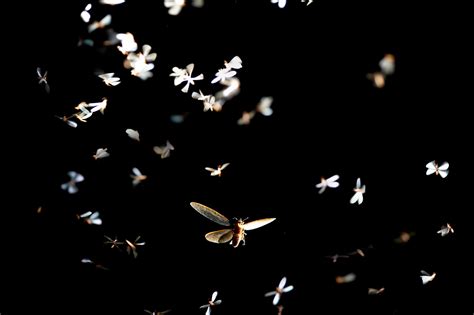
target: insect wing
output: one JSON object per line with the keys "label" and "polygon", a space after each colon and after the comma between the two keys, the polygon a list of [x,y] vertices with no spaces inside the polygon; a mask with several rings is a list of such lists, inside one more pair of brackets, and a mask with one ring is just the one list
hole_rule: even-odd
{"label": "insect wing", "polygon": [[233,231],[230,229],[224,229],[222,230],[221,230],[210,232],[205,235],[206,240],[213,243],[226,243],[232,240],[233,235]]}
{"label": "insect wing", "polygon": [[193,202],[189,204],[199,213],[212,221],[224,226],[230,226],[230,224],[229,219],[228,219],[224,216],[215,210],[212,209],[206,206],[199,203]]}
{"label": "insect wing", "polygon": [[268,224],[274,221],[277,218],[264,218],[266,219],[261,219],[249,222],[244,224],[244,229],[247,230],[253,230]]}

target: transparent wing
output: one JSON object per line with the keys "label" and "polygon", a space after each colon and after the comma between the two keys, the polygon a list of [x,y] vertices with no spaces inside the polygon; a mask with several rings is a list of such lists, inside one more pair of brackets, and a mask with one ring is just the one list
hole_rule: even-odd
{"label": "transparent wing", "polygon": [[322,194],[326,189],[326,185],[322,185],[319,187],[317,187],[321,189],[320,190],[319,189],[318,194]]}
{"label": "transparent wing", "polygon": [[247,230],[251,230],[256,229],[263,226],[268,224],[274,221],[277,218],[264,218],[266,219],[261,219],[249,222],[244,224],[244,229]]}
{"label": "transparent wing", "polygon": [[206,240],[210,242],[217,243],[226,243],[231,241],[233,236],[233,231],[230,229],[225,229],[221,230],[210,232],[205,235]]}
{"label": "transparent wing", "polygon": [[224,216],[215,210],[212,209],[206,206],[199,203],[193,202],[189,204],[199,213],[212,221],[224,226],[230,226],[230,224],[229,219]]}

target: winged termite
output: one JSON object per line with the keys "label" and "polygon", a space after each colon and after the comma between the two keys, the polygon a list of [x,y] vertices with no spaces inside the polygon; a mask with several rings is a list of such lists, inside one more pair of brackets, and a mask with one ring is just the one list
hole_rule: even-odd
{"label": "winged termite", "polygon": [[100,264],[99,264],[88,258],[83,258],[82,260],[81,258],[81,263],[86,264],[93,265],[95,268],[105,270],[109,270],[109,269]]}
{"label": "winged termite", "polygon": [[137,246],[141,246],[145,245],[145,243],[144,241],[140,242],[137,241],[139,241],[141,237],[139,236],[135,239],[136,240],[132,242],[126,239],[125,240],[126,246],[127,244],[127,249],[126,249],[128,254],[133,254],[134,258],[136,258],[138,254],[137,251]]}
{"label": "winged termite", "polygon": [[452,227],[448,222],[445,226],[444,224],[438,232],[437,230],[437,234],[439,234],[444,237],[450,233],[454,233],[454,229]]}
{"label": "winged termite", "polygon": [[385,290],[385,288],[383,287],[379,289],[373,288],[368,288],[368,295],[378,295],[384,292]]}
{"label": "winged termite", "polygon": [[261,219],[245,223],[243,219],[239,219],[231,223],[230,220],[215,210],[196,202],[191,202],[190,205],[199,213],[210,220],[223,226],[227,226],[231,228],[210,232],[205,235],[205,237],[209,242],[218,243],[224,243],[231,242],[230,244],[235,248],[237,248],[241,241],[245,246],[245,231],[256,229],[272,222],[277,218],[269,218]]}
{"label": "winged termite", "polygon": [[101,215],[99,214],[101,213],[97,212],[88,211],[80,215],[77,215],[78,219],[82,219],[86,224],[93,225],[91,224],[97,225],[101,225],[102,223],[102,221],[99,216]]}
{"label": "winged termite", "polygon": [[366,187],[364,184],[362,187],[360,178],[358,178],[356,182],[356,186],[353,190],[355,193],[351,199],[350,198],[350,203],[353,204],[357,202],[358,202],[359,206],[363,201],[363,195],[366,191]]}
{"label": "winged termite", "polygon": [[171,309],[167,309],[169,310],[162,311],[158,312],[160,311],[155,311],[143,310],[147,313],[151,315],[161,315],[171,312]]}
{"label": "winged termite", "polygon": [[355,281],[356,277],[356,274],[354,273],[350,273],[343,276],[336,276],[335,281],[337,284],[341,284],[348,283]]}
{"label": "winged termite", "polygon": [[278,287],[273,291],[267,292],[265,295],[265,297],[274,296],[273,301],[272,300],[273,305],[277,305],[283,293],[289,292],[290,291],[294,289],[294,286],[292,285],[285,287],[287,280],[286,276],[285,278],[284,276],[279,283]]}
{"label": "winged termite", "polygon": [[140,170],[138,168],[134,167],[132,170],[133,174],[130,175],[133,180],[132,181],[133,186],[136,186],[143,181],[147,179],[147,176],[142,174]]}
{"label": "winged termite", "polygon": [[222,303],[222,300],[216,300],[216,299],[218,292],[216,291],[212,293],[211,299],[209,299],[207,304],[200,306],[200,309],[206,308],[206,312],[205,315],[210,315],[211,313],[211,308]]}
{"label": "winged termite", "polygon": [[84,181],[84,176],[74,171],[70,171],[67,173],[70,178],[70,180],[68,182],[64,183],[61,185],[61,189],[68,191],[69,194],[73,194],[78,192],[77,183],[80,182]]}
{"label": "winged termite", "polygon": [[118,247],[124,244],[124,242],[118,241],[117,237],[116,237],[113,239],[105,235],[104,236],[106,240],[106,241],[103,243],[112,246],[109,248],[114,248],[121,249]]}
{"label": "winged termite", "polygon": [[216,169],[209,167],[205,167],[205,170],[209,171],[211,176],[217,176],[221,177],[222,173],[222,169],[223,170],[231,163],[225,163],[221,165],[218,165],[217,169]]}
{"label": "winged termite", "polygon": [[339,175],[334,175],[327,179],[326,179],[323,177],[321,177],[321,182],[316,185],[316,188],[320,188],[321,189],[317,192],[320,194],[321,194],[325,191],[327,187],[333,188],[337,188],[339,185],[340,184],[336,181],[339,179]]}
{"label": "winged termite", "polygon": [[435,277],[436,276],[436,272],[432,273],[431,275],[425,271],[423,270],[420,271],[421,275],[420,275],[423,285],[427,284],[427,283],[432,281]]}
{"label": "winged termite", "polygon": [[47,79],[48,71],[45,71],[44,74],[41,74],[41,70],[38,66],[37,70],[38,80],[39,85],[44,84],[45,91],[48,93],[50,92],[50,87],[47,81]]}
{"label": "winged termite", "polygon": [[68,125],[73,128],[75,128],[77,127],[77,123],[75,121],[69,120],[74,117],[76,116],[74,115],[70,115],[72,116],[54,116],[64,122]]}
{"label": "winged termite", "polygon": [[434,173],[437,175],[439,175],[443,178],[445,178],[448,174],[449,172],[448,167],[449,169],[449,164],[448,162],[444,162],[441,166],[438,165],[436,161],[431,161],[426,165],[427,171],[426,170],[426,175],[430,175]]}

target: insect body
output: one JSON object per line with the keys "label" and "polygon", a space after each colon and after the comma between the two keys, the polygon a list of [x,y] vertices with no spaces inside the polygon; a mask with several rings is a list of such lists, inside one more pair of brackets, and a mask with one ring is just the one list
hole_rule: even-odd
{"label": "insect body", "polygon": [[205,237],[209,242],[218,243],[224,243],[231,242],[231,244],[235,249],[241,242],[245,245],[245,230],[253,230],[273,222],[276,218],[266,218],[253,221],[246,223],[243,219],[239,219],[233,223],[219,212],[199,203],[191,202],[190,205],[198,212],[207,218],[221,225],[231,227],[231,228],[224,229],[207,233]]}

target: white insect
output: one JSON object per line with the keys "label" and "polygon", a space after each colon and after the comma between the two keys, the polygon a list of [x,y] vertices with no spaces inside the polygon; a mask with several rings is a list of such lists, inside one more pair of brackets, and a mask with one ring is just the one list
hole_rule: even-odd
{"label": "white insect", "polygon": [[99,148],[98,150],[97,148],[96,154],[93,155],[93,158],[96,160],[108,157],[111,155],[106,151],[109,149],[105,148]]}
{"label": "white insect", "polygon": [[271,106],[273,102],[273,98],[271,97],[262,97],[258,104],[257,103],[256,111],[260,113],[264,116],[271,116],[273,112]]}
{"label": "white insect", "polygon": [[373,288],[368,288],[368,295],[378,295],[384,292],[384,287],[383,287],[379,289]]}
{"label": "white insect", "polygon": [[92,116],[92,112],[87,109],[87,104],[86,102],[82,102],[76,106],[75,109],[79,109],[81,111],[77,113],[76,112],[75,116],[79,121],[83,122],[87,122],[87,119],[91,117]]}
{"label": "white insect", "polygon": [[381,70],[384,75],[392,75],[395,71],[395,56],[391,54],[386,54],[379,62],[379,66]]}
{"label": "white insect", "polygon": [[224,89],[216,93],[216,97],[222,104],[223,105],[225,101],[229,100],[235,96],[240,93],[240,81],[238,78],[232,77],[233,78],[225,79],[220,81],[220,84],[227,86]]}
{"label": "white insect", "polygon": [[100,102],[90,103],[84,106],[92,109],[89,111],[92,113],[99,111],[103,114],[107,106],[107,98],[102,98],[104,99]]}
{"label": "white insect", "polygon": [[217,73],[215,75],[216,77],[210,82],[213,84],[224,80],[232,77],[236,75],[236,71],[232,70],[233,69],[238,69],[242,68],[242,60],[237,56],[236,56],[229,62],[224,61],[224,64],[225,68],[219,69]]}
{"label": "white insect", "polygon": [[265,297],[273,296],[274,295],[273,301],[273,305],[277,305],[283,293],[286,293],[294,289],[294,286],[292,285],[285,287],[286,281],[287,283],[287,278],[285,277],[283,277],[280,282],[277,288],[273,291],[267,292],[265,295]]}
{"label": "white insect", "polygon": [[342,284],[349,283],[355,281],[356,277],[356,274],[354,273],[350,273],[343,276],[337,276],[335,279],[335,280],[337,284]]}
{"label": "white insect", "polygon": [[170,156],[170,152],[175,149],[173,145],[167,140],[166,145],[164,146],[154,146],[153,149],[156,154],[161,155],[161,160]]}
{"label": "white insect", "polygon": [[86,5],[85,9],[81,12],[80,16],[82,20],[86,23],[87,23],[91,20],[90,19],[91,16],[89,12],[92,7],[92,4],[90,3]]}
{"label": "white insect", "polygon": [[145,245],[145,242],[137,242],[139,241],[141,237],[139,236],[135,239],[136,240],[132,242],[126,239],[125,238],[125,242],[127,246],[127,253],[129,254],[133,254],[134,258],[136,258],[138,254],[137,251],[137,246],[141,246]]}
{"label": "white insect", "polygon": [[134,39],[134,35],[128,32],[126,33],[120,33],[116,35],[116,38],[121,41],[121,46],[117,46],[118,50],[123,54],[126,55],[130,53],[130,52],[134,52],[138,49],[138,45]]}
{"label": "white insect", "polygon": [[434,273],[430,275],[430,274],[423,270],[421,270],[421,275],[420,275],[423,285],[427,284],[427,283],[432,281],[435,277],[436,275],[435,271]]}
{"label": "white insect", "polygon": [[114,77],[114,73],[104,73],[106,74],[101,74],[97,76],[102,79],[104,83],[108,86],[116,86],[121,83],[119,77]]}
{"label": "white insect", "polygon": [[70,171],[67,173],[70,178],[71,179],[67,182],[61,185],[61,189],[66,190],[69,194],[73,194],[78,192],[77,183],[84,181],[84,176],[74,171]]}
{"label": "white insect", "polygon": [[217,291],[216,291],[212,293],[211,299],[208,300],[208,304],[207,304],[200,306],[200,309],[206,308],[206,312],[205,315],[210,315],[211,313],[211,308],[222,303],[222,300],[216,300],[218,293]]}
{"label": "white insect", "polygon": [[286,2],[288,1],[284,0],[271,0],[271,3],[278,3],[278,7],[280,8],[284,8],[286,6]]}
{"label": "white insect", "polygon": [[197,80],[203,80],[205,75],[201,74],[193,78],[192,73],[194,68],[194,64],[193,63],[186,65],[186,69],[184,73],[182,69],[175,67],[173,69],[174,73],[170,74],[170,76],[174,76],[176,77],[174,81],[175,86],[183,82],[187,82],[186,85],[180,90],[184,93],[187,93],[189,89],[190,84],[195,85],[194,81]]}
{"label": "white insect", "polygon": [[443,237],[449,234],[450,233],[454,233],[454,230],[448,222],[447,224],[442,226],[440,230],[436,232],[439,234]]}
{"label": "white insect", "polygon": [[448,167],[449,169],[449,163],[447,162],[445,162],[440,166],[439,167],[436,161],[432,161],[427,164],[426,163],[427,172],[426,170],[426,175],[430,175],[434,173],[437,175],[439,175],[443,178],[445,178],[447,176],[449,172]]}
{"label": "white insect", "polygon": [[217,169],[212,168],[208,167],[205,167],[205,170],[209,171],[211,176],[217,176],[221,177],[222,173],[222,170],[226,168],[230,163],[225,163],[221,165],[218,165]]}
{"label": "white insect", "polygon": [[125,0],[100,0],[100,2],[101,4],[114,5],[125,3]]}
{"label": "white insect", "polygon": [[102,223],[102,221],[99,216],[100,216],[100,213],[96,211],[97,212],[95,212],[88,211],[78,216],[78,218],[83,220],[86,224],[93,225],[101,225]]}
{"label": "white insect", "polygon": [[205,112],[209,110],[212,111],[220,111],[221,107],[219,103],[216,103],[216,98],[212,95],[204,95],[200,89],[199,93],[195,92],[192,93],[192,98],[202,101],[204,106],[203,111]]}
{"label": "white insect", "polygon": [[82,260],[81,258],[81,263],[86,264],[92,265],[97,268],[100,269],[105,270],[109,270],[109,269],[99,264],[98,264],[90,259],[88,258],[83,258]]}
{"label": "white insect", "polygon": [[151,315],[161,315],[171,312],[171,309],[163,311],[155,311],[143,310],[147,313]]}
{"label": "white insect", "polygon": [[112,20],[112,16],[109,14],[107,15],[99,21],[96,21],[92,23],[88,26],[88,32],[90,33],[100,28],[104,28],[109,25],[110,25]]}
{"label": "white insect", "polygon": [[357,202],[358,202],[359,206],[363,201],[363,195],[366,191],[366,187],[365,185],[361,186],[361,181],[359,177],[356,182],[356,187],[352,190],[355,192],[354,196],[350,199],[350,203],[353,204]]}
{"label": "white insect", "polygon": [[152,48],[150,45],[142,45],[142,52],[138,53],[139,54],[133,53],[129,53],[124,63],[125,68],[129,69],[132,68],[131,73],[134,76],[136,76],[143,80],[145,80],[153,76],[152,69],[154,69],[154,65],[152,62],[156,59],[157,55],[156,53],[150,53]]}
{"label": "white insect", "polygon": [[179,14],[181,10],[185,5],[185,0],[164,0],[164,6],[167,8],[169,8],[168,13],[168,14],[173,15],[175,16]]}
{"label": "white insect", "polygon": [[134,167],[132,170],[133,174],[130,175],[133,180],[132,181],[133,186],[136,186],[143,181],[147,179],[147,176],[142,174],[138,168]]}
{"label": "white insect", "polygon": [[339,179],[339,175],[334,175],[327,179],[326,179],[323,177],[321,177],[321,182],[317,184],[316,183],[316,188],[320,188],[321,189],[317,192],[320,194],[321,194],[325,191],[327,187],[334,188],[335,188],[339,187],[339,183],[336,181]]}
{"label": "white insect", "polygon": [[57,118],[61,120],[71,127],[74,128],[78,127],[77,126],[77,123],[73,121],[69,120],[73,117],[75,117],[75,115],[72,115],[68,117],[66,116],[54,116]]}
{"label": "white insect", "polygon": [[138,131],[131,129],[126,129],[126,132],[129,137],[134,140],[139,141],[140,141],[140,136]]}
{"label": "white insect", "polygon": [[37,70],[38,80],[39,85],[40,84],[44,84],[45,91],[48,93],[50,92],[50,87],[47,81],[47,76],[48,72],[46,70],[44,74],[41,74],[41,70],[38,66]]}

